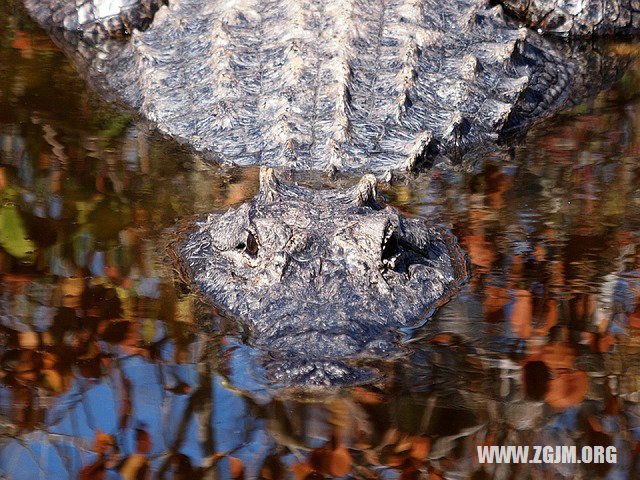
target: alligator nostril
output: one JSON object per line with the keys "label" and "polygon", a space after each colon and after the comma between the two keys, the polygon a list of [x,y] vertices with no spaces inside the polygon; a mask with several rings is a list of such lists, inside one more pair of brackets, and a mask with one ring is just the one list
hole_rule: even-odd
{"label": "alligator nostril", "polygon": [[383,246],[381,257],[383,261],[391,258],[398,254],[398,236],[394,233],[384,241]]}
{"label": "alligator nostril", "polygon": [[247,236],[246,246],[246,250],[249,255],[253,257],[257,256],[258,252],[258,243],[256,238],[250,231]]}
{"label": "alligator nostril", "polygon": [[256,257],[258,253],[259,246],[255,235],[248,231],[246,242],[240,242],[235,246],[236,250],[240,251],[245,252],[252,257]]}

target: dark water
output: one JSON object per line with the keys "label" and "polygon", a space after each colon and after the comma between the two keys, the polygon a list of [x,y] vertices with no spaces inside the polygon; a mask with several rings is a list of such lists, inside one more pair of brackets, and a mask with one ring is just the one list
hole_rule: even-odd
{"label": "dark water", "polygon": [[[160,138],[132,116],[102,102],[84,84],[52,43],[10,3],[0,4],[0,477],[13,479],[120,478],[398,478],[637,478],[640,474],[640,96],[640,69],[636,66],[610,91],[537,129],[509,156],[487,159],[466,170],[437,170],[386,190],[391,204],[453,230],[473,263],[473,277],[465,289],[408,342],[409,356],[386,364],[384,383],[355,387],[319,398],[276,394],[257,381],[258,356],[225,330],[203,333],[197,322],[220,323],[176,283],[163,249],[167,231],[176,219],[243,201],[257,191],[257,170],[211,167],[173,143]],[[486,445],[616,446],[616,464],[479,465],[475,448]]]}

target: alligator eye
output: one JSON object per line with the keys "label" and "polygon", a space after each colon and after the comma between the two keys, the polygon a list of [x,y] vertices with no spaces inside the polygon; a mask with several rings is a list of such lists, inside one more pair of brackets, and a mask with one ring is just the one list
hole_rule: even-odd
{"label": "alligator eye", "polygon": [[392,233],[389,237],[384,240],[381,257],[383,261],[391,258],[398,254],[398,238],[396,233]]}
{"label": "alligator eye", "polygon": [[250,232],[249,231],[247,235],[246,246],[246,250],[248,254],[252,257],[253,257],[257,256],[258,252],[258,243],[256,237]]}

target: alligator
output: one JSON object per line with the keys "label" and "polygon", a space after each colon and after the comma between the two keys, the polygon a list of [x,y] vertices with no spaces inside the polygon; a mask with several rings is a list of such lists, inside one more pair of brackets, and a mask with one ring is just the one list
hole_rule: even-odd
{"label": "alligator", "polygon": [[[561,42],[544,35],[543,29],[565,35],[636,31],[635,0],[571,1],[505,0],[504,5],[487,0],[378,0],[370,2],[351,0],[231,0],[227,1],[163,0],[25,0],[29,12],[48,30],[92,84],[104,94],[133,108],[160,130],[212,160],[242,166],[261,165],[260,191],[252,201],[195,222],[171,247],[185,280],[247,328],[247,341],[277,359],[271,378],[277,383],[321,386],[369,380],[352,362],[394,354],[399,336],[420,324],[440,304],[450,297],[468,276],[465,258],[450,233],[406,216],[378,200],[374,175],[420,169],[437,161],[458,161],[502,148],[501,143],[536,122],[595,93],[618,76],[628,59],[588,42]],[[353,188],[324,190],[280,183],[271,167],[299,171],[368,173]],[[538,25],[538,31],[522,25],[517,19]]]}

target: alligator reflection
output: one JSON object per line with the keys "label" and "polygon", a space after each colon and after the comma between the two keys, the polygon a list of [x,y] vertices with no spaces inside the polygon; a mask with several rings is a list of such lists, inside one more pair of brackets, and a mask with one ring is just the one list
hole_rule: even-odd
{"label": "alligator reflection", "polygon": [[[386,379],[377,385],[353,387],[322,398],[304,398],[273,392],[264,381],[263,357],[243,344],[230,327],[177,288],[162,256],[163,232],[176,218],[247,200],[257,191],[256,170],[201,169],[197,159],[146,132],[143,126],[102,104],[86,89],[44,35],[19,16],[7,14],[0,5],[0,348],[0,475],[9,478],[190,478],[314,478],[348,476],[359,478],[494,477],[548,475],[625,478],[639,475],[640,403],[640,270],[639,113],[637,73],[628,74],[612,92],[533,133],[512,159],[488,159],[471,172],[435,171],[406,185],[392,185],[387,192],[391,204],[452,229],[469,252],[475,273],[468,287],[407,343],[410,355],[379,365]],[[476,445],[616,445],[618,449],[617,465],[481,466],[475,459]],[[205,320],[212,334],[195,326]]]}

